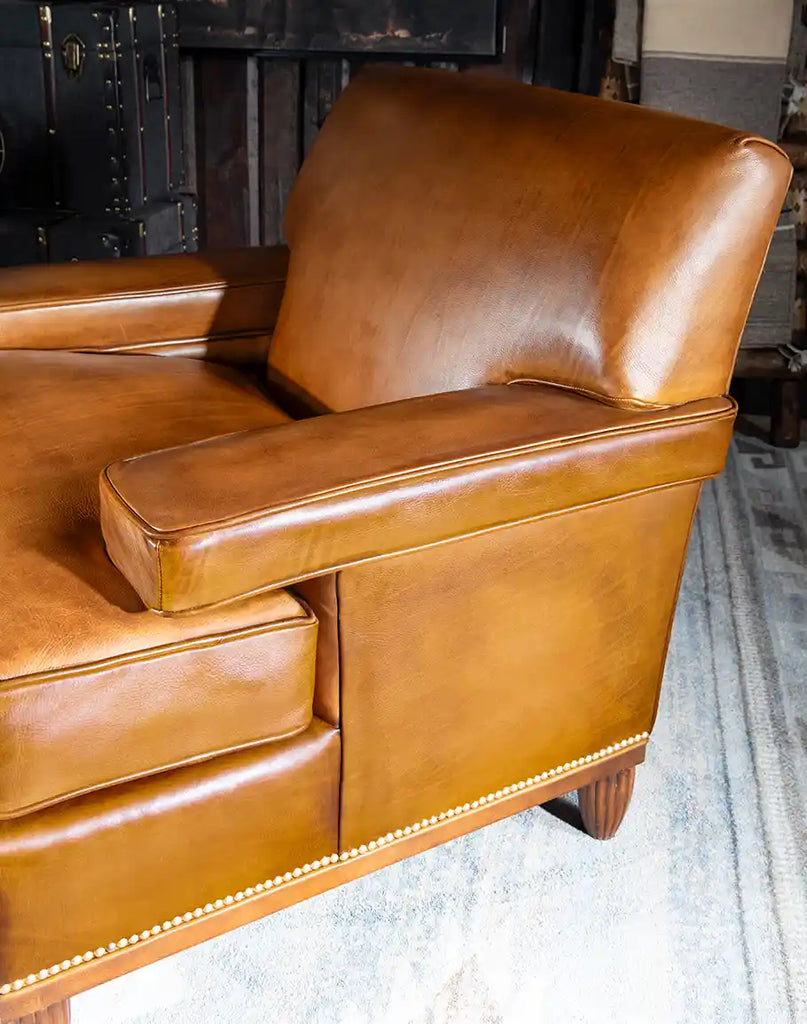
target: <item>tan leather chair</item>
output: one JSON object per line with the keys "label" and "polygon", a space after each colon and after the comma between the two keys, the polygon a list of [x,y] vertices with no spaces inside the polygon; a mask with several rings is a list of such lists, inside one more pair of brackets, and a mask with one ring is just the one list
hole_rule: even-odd
{"label": "tan leather chair", "polygon": [[[0,766],[1,1018],[63,1022],[76,992],[477,827],[577,788],[587,830],[605,839],[619,826],[651,730],[687,540],[702,481],[721,471],[736,411],[726,391],[742,326],[791,173],[777,147],[734,131],[629,106],[448,72],[386,69],[363,73],[338,102],[299,177],[286,219],[290,254],[274,249],[6,271],[0,280],[0,576],[2,580]],[[269,382],[213,361],[249,365],[269,347]]]}

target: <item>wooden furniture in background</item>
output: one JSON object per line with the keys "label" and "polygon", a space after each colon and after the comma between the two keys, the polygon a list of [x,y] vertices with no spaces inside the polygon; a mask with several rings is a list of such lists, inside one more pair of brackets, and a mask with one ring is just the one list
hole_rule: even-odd
{"label": "wooden furniture in background", "polygon": [[369,52],[385,54],[441,54],[497,56],[497,0],[431,0],[429,4],[384,0],[343,0],[338,4],[327,4],[317,0],[226,0],[193,0],[186,4],[182,30],[182,44],[190,48],[207,48],[288,53],[325,52]]}
{"label": "wooden furniture in background", "polygon": [[[365,63],[379,61],[446,67],[462,72],[484,73],[596,96],[608,57],[614,0],[446,0],[425,6],[387,1],[340,3],[339,16],[310,0],[266,1],[261,19],[240,0],[222,4],[207,0],[178,0],[185,111],[185,144],[190,188],[198,192],[201,247],[284,243],[282,223],[287,195],[302,161],[339,94]],[[408,6],[414,13],[408,19],[400,15]]]}
{"label": "wooden furniture in background", "polygon": [[791,369],[789,359],[776,349],[740,349],[734,375],[739,380],[766,380],[770,387],[770,442],[777,447],[798,447],[801,435],[801,399],[802,383],[807,377],[804,369]]}

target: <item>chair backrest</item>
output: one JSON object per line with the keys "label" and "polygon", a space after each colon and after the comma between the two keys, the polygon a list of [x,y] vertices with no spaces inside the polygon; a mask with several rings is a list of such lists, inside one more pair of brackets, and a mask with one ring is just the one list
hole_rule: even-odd
{"label": "chair backrest", "polygon": [[291,256],[287,287],[270,353],[270,366],[326,408],[338,411],[419,395],[520,379],[548,381],[621,404],[668,406],[726,391],[740,335],[791,174],[790,164],[777,146],[736,131],[647,109],[477,76],[432,70],[382,68],[362,72],[337,103],[302,169],[290,199],[286,227]]}

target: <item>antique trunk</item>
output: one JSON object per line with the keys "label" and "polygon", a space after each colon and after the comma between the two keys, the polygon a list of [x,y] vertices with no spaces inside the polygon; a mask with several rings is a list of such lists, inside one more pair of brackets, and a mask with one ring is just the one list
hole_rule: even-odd
{"label": "antique trunk", "polygon": [[2,150],[0,173],[0,205],[6,208],[25,206],[59,206],[86,214],[128,213],[150,202],[165,200],[183,184],[182,135],[176,9],[168,5],[144,4],[113,6],[71,3],[52,5],[0,4],[0,126]]}
{"label": "antique trunk", "polygon": [[101,6],[84,4],[63,4],[48,9],[55,80],[55,126],[63,184],[63,204],[81,213],[125,213],[169,196],[181,183],[181,126],[175,10],[165,5]]}
{"label": "antique trunk", "polygon": [[53,123],[53,67],[47,35],[49,26],[40,20],[40,9],[33,3],[2,3],[0,7],[0,210],[27,207],[46,207],[58,205],[60,198],[55,170]]}
{"label": "antique trunk", "polygon": [[0,267],[39,262],[45,262],[50,259],[49,242],[50,232],[53,225],[62,219],[62,215],[52,210],[39,210],[30,209],[0,213]]}
{"label": "antique trunk", "polygon": [[48,235],[49,259],[54,262],[168,254],[197,250],[195,197],[188,195],[166,202],[151,204],[135,215],[125,217],[116,215],[101,217],[76,216],[64,220],[52,227]]}

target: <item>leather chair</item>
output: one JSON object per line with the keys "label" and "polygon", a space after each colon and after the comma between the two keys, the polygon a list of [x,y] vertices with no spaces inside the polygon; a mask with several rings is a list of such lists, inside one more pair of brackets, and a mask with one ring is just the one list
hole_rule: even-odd
{"label": "leather chair", "polygon": [[586,829],[601,839],[613,835],[623,817],[653,722],[687,540],[701,485],[722,468],[736,410],[726,392],[741,331],[791,172],[775,145],[730,130],[653,111],[469,75],[383,68],[362,73],[339,100],[298,178],[287,215],[288,248],[7,270],[0,280],[0,576],[2,580],[0,769],[1,1019],[65,1022],[71,994],[478,827],[577,788]]}

